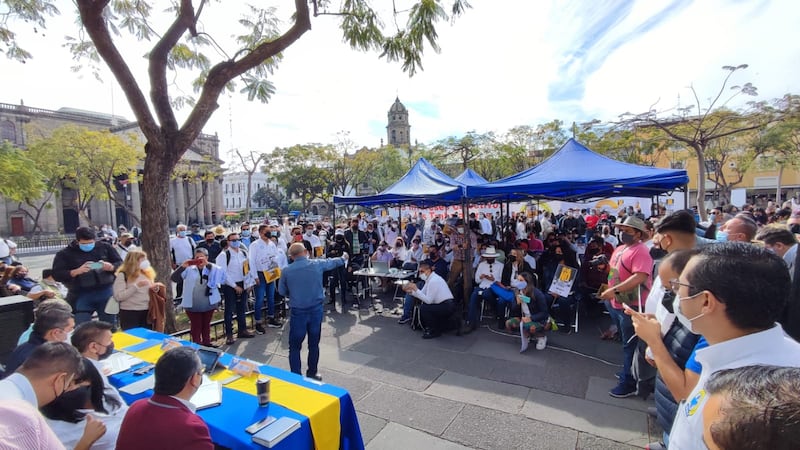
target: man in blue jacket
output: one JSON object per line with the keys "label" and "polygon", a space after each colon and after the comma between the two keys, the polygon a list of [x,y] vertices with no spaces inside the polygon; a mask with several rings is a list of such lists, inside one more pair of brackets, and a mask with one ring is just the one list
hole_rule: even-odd
{"label": "man in blue jacket", "polygon": [[290,367],[293,373],[301,374],[300,352],[304,339],[308,334],[308,365],[306,376],[321,381],[321,376],[317,373],[319,357],[319,345],[325,296],[322,281],[322,273],[344,265],[350,255],[344,253],[341,258],[315,259],[309,259],[308,251],[302,243],[295,242],[290,247],[288,252],[292,262],[282,272],[278,288],[280,294],[289,299],[291,305],[290,312],[289,357]]}

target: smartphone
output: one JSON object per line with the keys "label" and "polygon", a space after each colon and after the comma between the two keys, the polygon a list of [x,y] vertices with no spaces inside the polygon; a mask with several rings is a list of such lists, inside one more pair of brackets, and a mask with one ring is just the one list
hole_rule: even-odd
{"label": "smartphone", "polygon": [[250,434],[254,434],[269,425],[277,419],[271,416],[265,418],[248,426],[245,431]]}
{"label": "smartphone", "polygon": [[103,264],[102,262],[94,262],[90,263],[90,269],[95,270],[102,269],[104,265]]}
{"label": "smartphone", "polygon": [[199,260],[197,259],[189,259],[191,260],[187,260],[188,265],[197,265],[199,264]]}

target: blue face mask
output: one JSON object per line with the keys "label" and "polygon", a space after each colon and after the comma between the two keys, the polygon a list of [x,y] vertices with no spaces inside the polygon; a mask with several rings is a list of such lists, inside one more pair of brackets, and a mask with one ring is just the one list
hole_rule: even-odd
{"label": "blue face mask", "polygon": [[239,248],[240,246],[240,241],[233,241],[229,242],[229,244],[231,247],[232,248]]}
{"label": "blue face mask", "polygon": [[251,236],[251,232],[249,231],[242,231],[241,234],[242,237],[249,237]]}
{"label": "blue face mask", "polygon": [[728,232],[720,230],[716,232],[716,241],[721,242],[727,242],[728,240]]}
{"label": "blue face mask", "polygon": [[178,236],[183,237],[185,237],[187,233],[185,232],[187,231],[183,230],[178,232]]}
{"label": "blue face mask", "polygon": [[84,244],[85,243],[79,243],[79,248],[84,252],[90,252],[95,248],[95,244],[93,241],[92,243],[88,243]]}

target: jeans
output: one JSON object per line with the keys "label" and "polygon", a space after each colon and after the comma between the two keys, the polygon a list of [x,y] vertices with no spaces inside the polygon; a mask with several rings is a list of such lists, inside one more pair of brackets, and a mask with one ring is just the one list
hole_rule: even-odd
{"label": "jeans", "polygon": [[616,309],[608,305],[608,310],[613,323],[618,327],[622,341],[624,358],[622,371],[623,376],[621,381],[630,386],[636,386],[636,381],[632,374],[631,369],[635,350],[638,344],[638,337],[636,337],[631,317],[624,314],[623,309]]}
{"label": "jeans", "polygon": [[258,275],[259,283],[254,287],[255,301],[254,308],[255,306],[254,317],[256,322],[260,322],[262,318],[262,308],[263,310],[265,295],[267,302],[267,317],[274,317],[275,301],[275,282],[267,283],[263,271],[258,271]]}
{"label": "jeans", "polygon": [[97,312],[99,320],[113,324],[114,326],[116,319],[115,315],[105,313],[105,307],[109,299],[113,294],[113,289],[111,284],[106,287],[102,287],[95,289],[79,292],[76,295],[75,308],[75,319],[76,325],[82,323],[90,321],[93,312]]}
{"label": "jeans", "polygon": [[[222,285],[222,293],[224,297],[225,304],[224,319],[224,325],[226,336],[233,337],[233,318],[234,308],[236,309],[238,328],[238,332],[242,333],[246,331],[246,319],[245,315],[246,303],[246,290],[240,294],[236,294],[235,289],[227,285]],[[241,287],[241,283],[236,283]]]}
{"label": "jeans", "polygon": [[210,323],[213,317],[215,310],[211,310],[204,312],[193,312],[187,311],[186,313],[190,321],[190,331],[192,342],[207,346],[211,344],[210,333]]}
{"label": "jeans", "polygon": [[504,316],[504,311],[505,305],[497,301],[497,298],[491,288],[482,288],[476,287],[473,291],[469,301],[468,320],[471,324],[477,324],[480,322],[481,314],[480,307],[482,299],[494,304],[496,309],[496,317],[499,318]]}
{"label": "jeans", "polygon": [[308,308],[291,308],[290,312],[289,349],[289,360],[291,372],[301,375],[301,366],[300,353],[305,336],[308,335],[308,367],[306,373],[307,376],[313,376],[317,374],[319,358],[319,343],[321,335],[321,325],[323,318],[323,307],[322,304]]}

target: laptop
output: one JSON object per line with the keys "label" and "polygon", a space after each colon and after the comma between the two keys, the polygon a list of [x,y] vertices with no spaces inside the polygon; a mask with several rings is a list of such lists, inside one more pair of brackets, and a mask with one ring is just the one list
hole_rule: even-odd
{"label": "laptop", "polygon": [[219,364],[219,360],[223,352],[215,348],[205,347],[200,346],[197,350],[201,361],[204,367],[204,372],[208,374],[212,374],[218,368]]}
{"label": "laptop", "polygon": [[373,261],[371,262],[372,266],[372,272],[375,273],[384,273],[388,274],[389,272],[389,262],[381,261]]}

